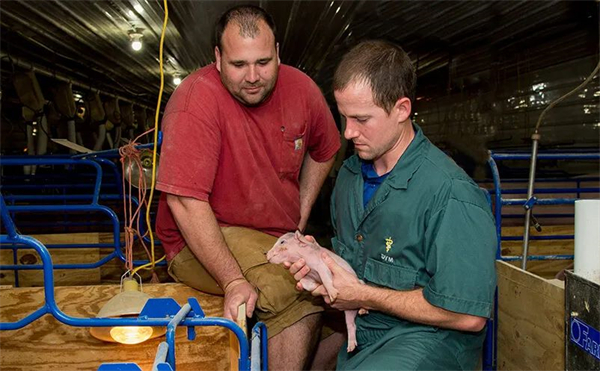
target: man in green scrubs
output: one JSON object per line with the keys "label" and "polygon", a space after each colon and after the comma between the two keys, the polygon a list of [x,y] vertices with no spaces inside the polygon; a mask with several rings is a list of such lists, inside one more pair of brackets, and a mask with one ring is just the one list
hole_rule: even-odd
{"label": "man in green scrubs", "polygon": [[[396,45],[381,41],[368,41],[358,45],[345,55],[334,75],[334,93],[340,113],[346,118],[345,138],[354,142],[356,154],[344,162],[337,179],[331,203],[334,230],[333,249],[352,265],[362,283],[327,257],[323,257],[333,273],[333,284],[340,291],[337,299],[331,304],[322,286],[313,291],[313,295],[322,295],[332,307],[341,310],[368,309],[369,313],[356,318],[358,347],[352,354],[341,347],[336,368],[346,370],[474,370],[481,356],[486,320],[490,315],[496,282],[494,261],[496,245],[495,224],[484,192],[448,157],[427,139],[420,128],[411,121],[417,75],[406,53]],[[298,280],[310,270],[300,261],[289,268]]]}

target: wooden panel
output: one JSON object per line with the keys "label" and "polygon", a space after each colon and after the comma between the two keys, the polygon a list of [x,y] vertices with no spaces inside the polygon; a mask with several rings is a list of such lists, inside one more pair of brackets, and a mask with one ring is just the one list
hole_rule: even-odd
{"label": "wooden panel", "polygon": [[[233,332],[229,332],[229,357],[230,371],[235,371],[239,369],[240,348],[239,345],[240,344],[238,339]],[[238,314],[235,322],[239,325],[247,337],[246,305],[245,303],[244,303],[238,307]]]}
{"label": "wooden panel", "polygon": [[[67,286],[87,284],[100,284],[100,268],[94,268],[92,269],[62,269],[54,271],[55,286]],[[53,264],[95,263],[100,259],[99,248],[93,248],[71,249],[49,249]],[[44,244],[97,244],[99,241],[99,233],[71,233],[69,234],[55,234],[31,235]],[[19,287],[34,287],[43,285],[43,274],[42,270],[32,270],[28,271],[22,270],[19,273]],[[21,264],[41,264],[41,259],[38,254],[34,249],[19,249],[17,253],[17,261]],[[14,264],[11,250],[5,250],[0,255],[0,264]],[[2,271],[4,277],[0,278],[0,283],[14,285],[14,273],[11,271]]]}
{"label": "wooden panel", "polygon": [[[15,282],[14,278],[15,276],[14,271],[4,270],[0,270],[0,285],[5,285],[14,286]],[[13,250],[6,250],[2,249],[4,250],[0,250],[0,264],[8,264],[12,265],[14,261],[13,256]]]}
{"label": "wooden panel", "polygon": [[[574,252],[574,240],[530,240],[529,247],[529,255],[572,255]],[[527,266],[527,271],[544,278],[553,278],[561,270],[571,264],[574,260],[533,261],[529,260]],[[531,227],[530,236],[572,235],[574,235],[574,225],[556,225],[554,226],[543,226],[542,232],[538,232]],[[522,241],[502,241],[502,255],[522,255]],[[502,227],[502,236],[522,236],[524,231],[522,226],[515,226],[513,227]],[[515,266],[520,267],[521,261],[515,261],[510,263]]]}
{"label": "wooden panel", "polygon": [[564,370],[565,363],[564,356],[564,310],[565,306],[564,297],[564,289],[544,279],[522,270],[504,262],[497,262],[499,302],[498,327],[498,370]]}
{"label": "wooden panel", "polygon": [[[0,341],[2,348],[0,355],[0,370],[96,370],[100,364],[108,362],[135,362],[144,370],[151,370],[158,345],[165,337],[153,339],[138,345],[125,345],[103,342],[92,337],[88,328],[70,327],[59,322],[50,315],[46,315],[22,329],[11,331],[0,331]],[[228,354],[229,344],[228,330],[217,327],[196,327],[197,337],[194,341],[187,340],[185,328],[178,329],[176,337],[176,361],[178,370],[229,370]],[[115,285],[98,286],[56,287],[56,300],[59,307],[68,315],[87,318],[94,317],[103,304],[119,291],[119,287]],[[0,317],[2,321],[15,321],[34,311],[42,305],[44,291],[40,288],[0,289]],[[188,297],[197,297],[207,317],[221,316],[223,302],[221,297],[203,294],[184,285],[178,284],[143,285],[144,291],[154,297],[172,297],[181,305],[186,304]]]}

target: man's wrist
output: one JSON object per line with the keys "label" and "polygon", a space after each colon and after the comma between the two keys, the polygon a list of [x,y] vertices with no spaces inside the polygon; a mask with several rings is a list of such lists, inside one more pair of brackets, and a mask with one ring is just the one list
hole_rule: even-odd
{"label": "man's wrist", "polygon": [[362,308],[369,310],[374,310],[377,302],[378,296],[377,288],[364,284],[360,284],[357,288],[355,292],[356,300],[355,302]]}
{"label": "man's wrist", "polygon": [[230,288],[234,287],[241,283],[246,281],[246,279],[242,276],[243,277],[238,277],[233,279],[226,283],[223,287],[223,292],[225,292]]}

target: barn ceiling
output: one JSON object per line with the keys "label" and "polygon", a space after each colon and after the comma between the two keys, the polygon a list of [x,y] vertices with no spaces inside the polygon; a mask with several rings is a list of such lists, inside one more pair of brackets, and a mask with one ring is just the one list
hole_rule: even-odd
{"label": "barn ceiling", "polygon": [[[404,47],[417,66],[422,89],[443,92],[453,88],[453,78],[467,77],[492,68],[496,73],[513,74],[524,66],[531,70],[598,53],[598,1],[279,1],[263,0],[250,2],[263,7],[273,15],[277,23],[282,62],[301,68],[316,80],[324,90],[328,91],[333,70],[343,52],[358,41],[368,38],[382,38],[395,41]],[[101,1],[93,0],[1,1],[0,13],[3,91],[13,70],[28,65],[43,69],[47,74],[70,78],[82,88],[94,88],[151,105],[156,99],[159,83],[158,51],[164,12],[163,1],[153,0]],[[172,77],[177,74],[184,76],[214,60],[211,39],[213,24],[229,6],[248,2],[226,1],[190,1],[168,0],[169,19],[165,37],[166,95],[170,94],[174,88]],[[142,30],[144,46],[140,52],[131,50],[128,33],[134,29]]]}

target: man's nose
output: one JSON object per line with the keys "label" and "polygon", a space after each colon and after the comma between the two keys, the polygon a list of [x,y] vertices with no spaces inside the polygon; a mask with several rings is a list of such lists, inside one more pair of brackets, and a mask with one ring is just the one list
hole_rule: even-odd
{"label": "man's nose", "polygon": [[352,124],[350,120],[346,120],[346,126],[344,132],[344,136],[346,140],[350,140],[355,138],[358,137],[359,133],[356,129],[355,125]]}
{"label": "man's nose", "polygon": [[259,78],[259,74],[256,68],[256,66],[251,65],[249,68],[247,75],[246,73],[246,78],[247,82],[252,83],[254,83],[258,82]]}

